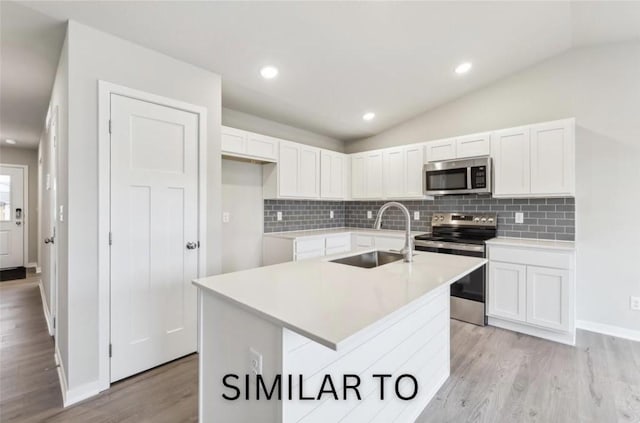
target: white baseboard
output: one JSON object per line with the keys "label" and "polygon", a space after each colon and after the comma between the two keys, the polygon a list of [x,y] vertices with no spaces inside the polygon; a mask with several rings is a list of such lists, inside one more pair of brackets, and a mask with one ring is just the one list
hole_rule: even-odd
{"label": "white baseboard", "polygon": [[63,407],[67,407],[71,405],[79,402],[96,395],[100,392],[98,381],[85,384],[73,389],[69,389],[65,374],[60,352],[56,345],[55,352],[55,357],[63,400]]}
{"label": "white baseboard", "polygon": [[575,331],[571,332],[558,332],[520,323],[510,321],[505,319],[493,317],[488,317],[488,323],[489,325],[537,337],[573,346],[575,346]]}
{"label": "white baseboard", "polygon": [[640,331],[595,322],[579,320],[576,323],[577,328],[588,331],[617,337],[640,342]]}
{"label": "white baseboard", "polygon": [[28,268],[36,268],[37,270],[38,266],[36,262],[29,262],[31,263],[27,263],[25,267]]}
{"label": "white baseboard", "polygon": [[41,298],[43,309],[43,311],[47,326],[49,335],[53,337],[54,333],[52,321],[50,311],[48,308],[48,304],[45,293],[43,283],[41,280],[39,283],[39,289],[41,294]]}

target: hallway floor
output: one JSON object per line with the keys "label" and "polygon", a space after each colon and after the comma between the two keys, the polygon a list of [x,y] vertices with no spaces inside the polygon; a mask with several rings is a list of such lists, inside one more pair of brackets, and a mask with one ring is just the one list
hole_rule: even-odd
{"label": "hallway floor", "polygon": [[[418,419],[419,423],[465,422],[572,422],[588,423],[640,422],[640,343],[579,331],[578,344],[575,348],[491,327],[481,328],[452,320],[452,375]],[[197,422],[197,355],[192,355],[114,384],[112,388],[93,398],[63,410],[54,355],[54,344],[47,332],[37,278],[31,277],[24,280],[0,283],[0,419],[1,423],[18,422],[92,422]]]}

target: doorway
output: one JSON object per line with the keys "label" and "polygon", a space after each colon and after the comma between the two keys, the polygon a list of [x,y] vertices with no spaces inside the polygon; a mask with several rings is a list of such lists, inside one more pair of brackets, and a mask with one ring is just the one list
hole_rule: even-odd
{"label": "doorway", "polygon": [[24,273],[24,268],[26,264],[27,232],[27,205],[26,201],[28,197],[28,176],[27,167],[21,165],[1,164],[0,169],[0,271],[5,272],[17,272]]}

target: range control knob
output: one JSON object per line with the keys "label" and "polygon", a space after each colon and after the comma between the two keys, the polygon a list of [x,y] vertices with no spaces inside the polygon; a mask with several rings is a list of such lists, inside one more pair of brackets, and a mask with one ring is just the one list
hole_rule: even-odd
{"label": "range control knob", "polygon": [[479,217],[475,217],[477,218],[474,218],[474,222],[480,222],[480,218]]}
{"label": "range control knob", "polygon": [[486,217],[482,217],[481,220],[482,223],[486,223],[487,219]]}
{"label": "range control knob", "polygon": [[443,221],[444,220],[444,216],[442,214],[439,218],[440,221]]}
{"label": "range control knob", "polygon": [[488,222],[491,223],[495,222],[494,221],[494,218],[488,218]]}

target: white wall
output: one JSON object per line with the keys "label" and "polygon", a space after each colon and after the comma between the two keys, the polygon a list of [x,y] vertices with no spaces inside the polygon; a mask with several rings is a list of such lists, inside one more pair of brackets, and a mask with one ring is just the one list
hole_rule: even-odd
{"label": "white wall", "polygon": [[342,152],[344,151],[344,142],[340,140],[277,122],[227,108],[222,108],[222,124],[228,126],[261,134],[327,149]]}
{"label": "white wall", "polygon": [[221,89],[220,76],[72,21],[68,27],[69,128],[68,147],[65,151],[68,170],[66,209],[68,230],[67,274],[68,317],[66,321],[68,357],[64,357],[69,390],[89,390],[97,384],[99,367],[98,334],[98,235],[97,231],[98,209],[98,111],[98,79],[205,107],[207,111],[208,176],[207,180],[208,238],[207,274],[220,273],[221,227],[220,215],[221,191],[220,135]]}
{"label": "white wall", "polygon": [[262,187],[262,165],[234,160],[222,159],[222,212],[228,212],[230,216],[229,223],[222,223],[222,272],[225,273],[262,266],[263,211],[264,205]]}
{"label": "white wall", "polygon": [[2,145],[0,148],[0,163],[7,164],[28,165],[28,199],[25,198],[28,210],[27,222],[28,228],[28,252],[27,263],[38,263],[38,242],[37,238],[38,206],[37,200],[38,188],[38,150],[9,147]]}
{"label": "white wall", "polygon": [[576,217],[577,245],[577,316],[579,320],[640,332],[640,313],[629,310],[630,295],[640,296],[640,248],[636,245],[640,235],[640,225],[632,224],[636,212],[640,209],[640,191],[637,186],[640,176],[640,42],[634,42],[576,49],[428,112],[376,136],[346,144],[346,151],[353,152],[423,141],[493,129],[574,116],[576,117],[577,157]]}

